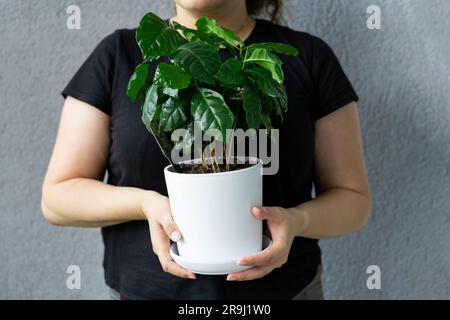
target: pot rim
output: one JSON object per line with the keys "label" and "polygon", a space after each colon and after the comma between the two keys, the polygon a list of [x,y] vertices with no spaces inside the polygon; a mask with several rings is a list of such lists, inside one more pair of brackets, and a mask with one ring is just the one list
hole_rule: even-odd
{"label": "pot rim", "polygon": [[[169,165],[164,168],[164,172],[167,174],[177,175],[191,177],[193,176],[198,177],[209,177],[216,176],[233,175],[252,170],[255,170],[255,167],[261,167],[262,169],[263,162],[260,158],[252,157],[246,157],[246,159],[249,159],[251,164],[251,162],[255,162],[252,166],[245,168],[237,170],[223,172],[215,173],[180,173],[170,170],[172,167],[172,165]],[[180,162],[181,164],[194,163],[197,161],[201,163],[201,158],[196,158],[198,159],[193,159]],[[242,159],[242,157],[235,157],[235,159]]]}

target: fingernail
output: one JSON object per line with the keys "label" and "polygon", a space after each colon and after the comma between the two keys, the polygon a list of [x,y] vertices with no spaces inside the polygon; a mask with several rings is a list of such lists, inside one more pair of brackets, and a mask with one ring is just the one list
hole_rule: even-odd
{"label": "fingernail", "polygon": [[229,281],[234,281],[235,279],[233,276],[229,275],[228,275],[226,280]]}
{"label": "fingernail", "polygon": [[196,276],[192,274],[190,274],[189,276],[188,274],[188,278],[192,280],[196,280]]}
{"label": "fingernail", "polygon": [[254,207],[253,214],[259,215],[257,214],[265,213],[267,212],[265,208],[263,207]]}
{"label": "fingernail", "polygon": [[244,260],[238,260],[237,264],[240,265],[245,265],[246,261]]}
{"label": "fingernail", "polygon": [[172,241],[177,242],[181,239],[181,235],[179,231],[175,231],[171,233],[170,237]]}

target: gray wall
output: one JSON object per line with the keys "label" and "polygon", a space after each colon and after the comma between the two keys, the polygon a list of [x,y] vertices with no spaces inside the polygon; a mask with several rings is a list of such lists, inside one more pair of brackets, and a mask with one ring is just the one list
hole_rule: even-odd
{"label": "gray wall", "polygon": [[[360,108],[368,169],[374,197],[373,217],[365,230],[355,235],[321,242],[324,252],[324,286],[327,299],[385,298],[390,299],[431,298],[450,298],[450,181],[450,99],[449,95],[450,81],[450,2],[446,0],[376,0],[290,0],[287,9],[287,24],[296,29],[308,31],[324,38],[335,50],[361,97]],[[74,0],[70,1],[40,0],[0,0],[0,247],[0,298],[19,298],[94,299],[107,297],[101,268],[102,244],[98,230],[65,229],[48,226],[40,215],[40,187],[55,136],[63,101],[58,93],[101,38],[118,28],[135,26],[142,14],[151,10],[168,17],[172,6],[171,1]],[[82,30],[72,32],[66,28],[66,6],[77,3],[82,9]],[[372,3],[382,7],[382,30],[372,31],[366,28],[366,9]],[[82,271],[82,289],[77,291],[66,290],[66,266],[78,264]],[[366,286],[366,267],[373,264],[379,265],[382,272],[382,290],[369,291]]]}

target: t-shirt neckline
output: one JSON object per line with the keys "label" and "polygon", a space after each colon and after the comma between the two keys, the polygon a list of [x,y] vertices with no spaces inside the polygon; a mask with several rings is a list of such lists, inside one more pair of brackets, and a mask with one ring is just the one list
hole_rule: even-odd
{"label": "t-shirt neckline", "polygon": [[254,39],[256,35],[258,29],[259,29],[261,22],[259,19],[253,19],[255,20],[255,24],[249,35],[248,35],[246,39],[243,40],[243,41],[245,45],[249,45]]}

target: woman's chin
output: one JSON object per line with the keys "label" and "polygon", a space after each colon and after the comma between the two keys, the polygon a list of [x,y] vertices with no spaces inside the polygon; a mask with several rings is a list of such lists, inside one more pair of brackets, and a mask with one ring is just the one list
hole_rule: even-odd
{"label": "woman's chin", "polygon": [[176,3],[180,6],[186,10],[191,11],[195,11],[199,12],[206,11],[204,12],[210,11],[216,9],[220,7],[227,2],[231,1],[229,0],[176,0]]}

